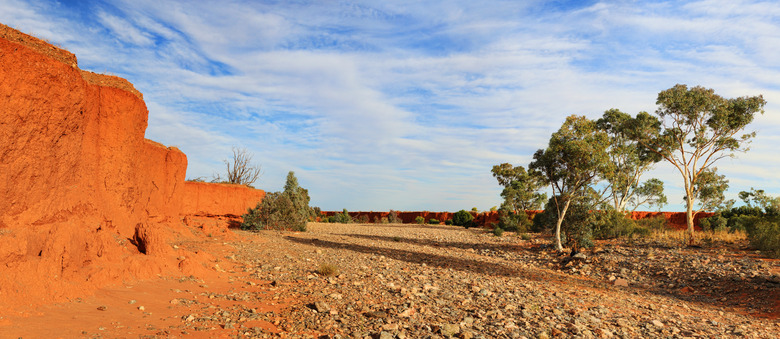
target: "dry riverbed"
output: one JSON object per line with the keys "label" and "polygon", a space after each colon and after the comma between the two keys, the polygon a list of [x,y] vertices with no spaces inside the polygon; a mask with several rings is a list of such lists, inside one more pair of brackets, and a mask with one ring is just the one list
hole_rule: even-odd
{"label": "dry riverbed", "polygon": [[[212,276],[196,278],[171,277],[107,289],[91,297],[32,311],[24,318],[0,320],[0,335],[6,330],[12,337],[30,337],[57,333],[63,337],[152,337],[419,338],[544,338],[735,337],[776,338],[780,332],[780,261],[760,258],[756,253],[741,248],[667,248],[645,244],[604,243],[574,258],[553,251],[547,238],[522,239],[510,232],[499,238],[484,230],[425,225],[310,224],[306,233],[267,231],[255,233],[238,231],[235,239],[208,239],[202,242],[176,244],[213,254]],[[49,320],[52,333],[34,332],[30,327]]]}

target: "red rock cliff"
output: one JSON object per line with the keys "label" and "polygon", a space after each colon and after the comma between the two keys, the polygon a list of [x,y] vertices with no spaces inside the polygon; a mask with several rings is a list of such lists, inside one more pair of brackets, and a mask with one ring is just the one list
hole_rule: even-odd
{"label": "red rock cliff", "polygon": [[174,230],[182,228],[181,215],[195,212],[209,214],[240,214],[262,198],[263,191],[217,185],[184,183],[188,159],[180,150],[145,139],[148,112],[141,94],[125,79],[82,71],[78,68],[74,55],[0,24],[0,298],[5,306],[56,300],[126,277],[147,277],[177,267],[176,255],[166,241]]}

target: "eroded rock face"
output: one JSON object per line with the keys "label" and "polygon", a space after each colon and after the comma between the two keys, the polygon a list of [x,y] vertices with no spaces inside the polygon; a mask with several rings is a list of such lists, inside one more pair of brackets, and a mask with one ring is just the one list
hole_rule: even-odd
{"label": "eroded rock face", "polygon": [[[188,158],[180,150],[145,139],[148,111],[141,95],[127,80],[80,70],[73,54],[0,24],[0,298],[5,304],[46,302],[85,291],[125,277],[144,278],[178,266],[177,256],[168,243],[174,231],[183,227],[180,216],[186,213],[183,203],[192,204],[184,185]],[[246,192],[233,200],[223,192],[222,203],[205,204],[200,211],[217,215],[229,210],[241,213],[262,199],[262,191],[241,187],[222,190]],[[220,193],[220,185],[203,190]]]}

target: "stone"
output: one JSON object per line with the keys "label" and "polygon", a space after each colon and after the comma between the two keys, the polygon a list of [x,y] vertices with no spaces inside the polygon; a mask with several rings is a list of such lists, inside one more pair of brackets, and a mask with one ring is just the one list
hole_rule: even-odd
{"label": "stone", "polygon": [[399,325],[397,324],[386,324],[382,326],[382,330],[385,331],[396,331],[399,329]]}
{"label": "stone", "polygon": [[314,308],[317,312],[321,313],[325,313],[330,311],[331,310],[330,306],[327,303],[319,301],[314,303]]}
{"label": "stone", "polygon": [[625,279],[621,278],[618,278],[613,281],[613,285],[615,286],[622,287],[627,287],[629,286],[629,282]]}
{"label": "stone", "polygon": [[578,253],[574,254],[572,257],[572,259],[581,260],[586,260],[588,256],[581,252]]}
{"label": "stone", "polygon": [[448,337],[456,335],[456,334],[460,333],[460,325],[456,324],[445,324],[441,326],[440,331],[443,336]]}

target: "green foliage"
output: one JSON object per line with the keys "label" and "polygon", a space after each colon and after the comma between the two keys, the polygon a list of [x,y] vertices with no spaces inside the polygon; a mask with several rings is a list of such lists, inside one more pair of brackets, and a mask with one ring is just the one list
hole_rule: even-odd
{"label": "green foliage", "polygon": [[[369,223],[369,219],[368,215],[360,215],[356,218],[358,223],[364,224]],[[353,219],[355,219],[354,217]]]}
{"label": "green foliage", "polygon": [[752,246],[767,254],[769,257],[780,258],[780,217],[766,217],[757,220],[756,222],[748,227],[748,238]]}
{"label": "green foliage", "polygon": [[609,144],[609,139],[607,134],[597,128],[596,123],[583,116],[569,116],[560,129],[551,136],[547,148],[538,150],[533,156],[534,160],[529,166],[531,170],[540,172],[553,189],[553,198],[559,200],[555,205],[556,216],[555,245],[558,250],[562,250],[561,227],[567,212],[572,203],[583,199],[588,192],[585,188],[595,182],[599,174],[609,161],[606,150]]}
{"label": "green foliage", "polygon": [[464,227],[468,229],[468,228],[473,226],[473,218],[472,214],[464,210],[460,210],[454,214],[452,220],[452,224],[456,226],[460,226]]}
{"label": "green foliage", "polygon": [[393,210],[390,210],[388,218],[389,223],[395,224],[397,223],[398,224],[403,223],[402,219],[399,217],[397,212]]}
{"label": "green foliage", "polygon": [[602,117],[596,121],[597,127],[607,133],[609,138],[609,145],[607,149],[608,161],[601,168],[600,176],[606,181],[607,185],[602,192],[603,200],[611,202],[611,206],[618,211],[623,211],[628,206],[632,206],[634,211],[639,206],[645,204],[652,206],[662,207],[666,202],[666,198],[663,192],[663,182],[657,179],[651,179],[644,183],[640,184],[641,175],[651,168],[653,164],[662,159],[657,153],[651,152],[631,137],[631,116],[616,109],[606,110]]}
{"label": "green foliage", "polygon": [[330,222],[339,223],[343,223],[345,224],[354,222],[353,221],[353,220],[346,208],[342,210],[344,211],[335,214],[330,221]]}
{"label": "green foliage", "polygon": [[470,210],[473,212],[479,212],[478,208],[476,207],[474,207]]}
{"label": "green foliage", "polygon": [[424,224],[425,220],[424,217],[420,216],[417,216],[415,219],[415,223],[420,224]]}
{"label": "green foliage", "polygon": [[498,224],[495,224],[492,232],[495,236],[500,237],[503,235],[504,231]]}
{"label": "green foliage", "polygon": [[661,215],[649,218],[644,218],[636,221],[637,225],[642,229],[646,229],[648,233],[651,231],[659,231],[664,230],[668,228],[667,222],[665,217]]}
{"label": "green foliage", "polygon": [[521,210],[517,212],[512,211],[502,205],[502,207],[498,210],[499,220],[498,226],[506,231],[523,232],[527,232],[531,227],[531,222],[528,216],[524,210]]}
{"label": "green foliage", "polygon": [[717,214],[710,217],[706,218],[700,220],[700,225],[703,231],[707,231],[711,232],[728,230],[727,224],[729,219],[723,217]]}
{"label": "green foliage", "polygon": [[759,208],[764,210],[766,214],[773,215],[780,214],[780,197],[773,197],[766,195],[764,190],[757,190],[753,188],[749,191],[741,191],[739,194],[740,199],[744,201],[747,205],[747,207],[754,207]]}
{"label": "green foliage", "polygon": [[[501,195],[504,200],[502,205],[512,210],[527,210],[538,209],[546,199],[546,194],[538,192],[544,185],[544,181],[540,173],[536,171],[526,171],[523,166],[513,166],[507,162],[502,164],[493,166],[491,171],[499,184],[504,187]],[[491,208],[491,211],[495,210]]]}
{"label": "green foliage", "polygon": [[695,199],[699,201],[699,211],[714,211],[724,204],[725,200],[724,192],[728,189],[728,181],[725,177],[725,175],[717,175],[717,168],[706,168],[699,174],[697,182],[693,186],[693,192]]}
{"label": "green foliage", "polygon": [[594,211],[590,221],[593,232],[594,239],[611,239],[621,237],[631,237],[636,234],[641,235],[646,235],[650,233],[650,229],[645,227],[640,226],[637,222],[629,218],[621,212],[614,210],[606,210],[604,211]]}
{"label": "green foliage", "polygon": [[247,214],[243,215],[242,229],[254,230],[267,229],[285,230],[302,231],[306,231],[306,222],[311,219],[313,210],[309,207],[309,200],[308,191],[298,186],[297,178],[294,176],[294,172],[289,171],[283,192],[276,192],[268,193],[260,203],[253,209],[249,209]]}
{"label": "green foliage", "polygon": [[429,224],[436,225],[440,224],[440,221],[434,218],[431,218],[428,222]]}
{"label": "green foliage", "polygon": [[522,240],[526,240],[526,241],[531,239],[532,238],[530,234],[526,233],[522,233],[520,236]]}
{"label": "green foliage", "polygon": [[453,220],[451,219],[447,219],[449,220],[445,220],[445,225],[451,225],[453,224]]}
{"label": "green foliage", "polygon": [[[630,136],[648,150],[657,154],[676,168],[683,177],[687,211],[692,213],[695,200],[700,195],[718,198],[717,187],[710,193],[705,185],[698,184],[702,173],[720,159],[732,156],[737,152],[746,152],[750,140],[755,136],[755,132],[741,133],[754,118],[756,113],[764,113],[763,107],[766,103],[762,96],[746,97],[727,99],[715,94],[713,90],[697,86],[689,89],[686,85],[679,84],[658,94],[656,116],[652,116],[646,112],[640,112],[630,123]],[[688,219],[688,231],[692,241],[693,229],[693,221]],[[718,178],[710,176],[709,181],[717,186]],[[703,209],[711,206],[710,202],[705,202]]]}

